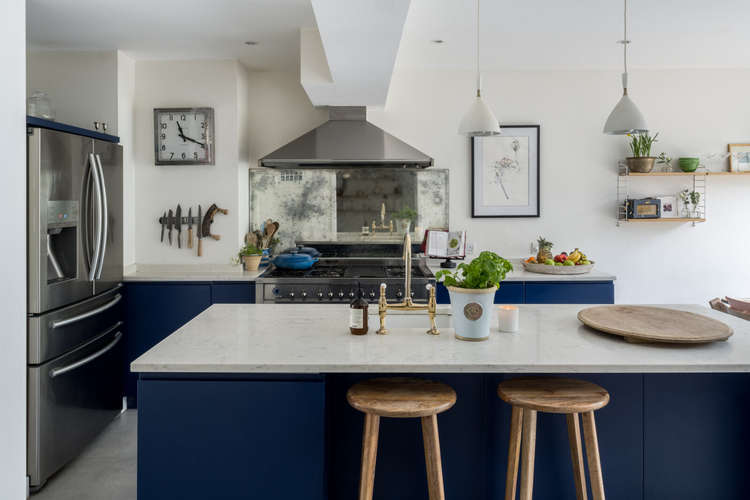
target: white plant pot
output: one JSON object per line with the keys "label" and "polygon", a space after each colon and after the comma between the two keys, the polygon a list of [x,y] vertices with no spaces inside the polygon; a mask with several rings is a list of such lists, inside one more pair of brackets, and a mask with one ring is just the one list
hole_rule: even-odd
{"label": "white plant pot", "polygon": [[402,234],[410,232],[411,226],[411,222],[413,222],[409,219],[401,219],[397,220],[397,230],[399,234]]}
{"label": "white plant pot", "polygon": [[456,338],[469,341],[480,341],[489,339],[490,325],[495,294],[497,287],[482,289],[467,289],[448,286],[450,297]]}

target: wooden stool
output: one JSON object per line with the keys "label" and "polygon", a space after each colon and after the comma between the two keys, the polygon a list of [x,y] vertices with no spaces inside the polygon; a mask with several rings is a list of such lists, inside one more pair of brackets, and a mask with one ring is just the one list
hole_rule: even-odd
{"label": "wooden stool", "polygon": [[605,496],[594,416],[594,412],[609,403],[609,395],[606,390],[595,384],[580,380],[560,378],[520,378],[501,382],[498,387],[498,396],[512,406],[512,410],[505,499],[514,500],[516,492],[519,456],[523,441],[523,460],[521,472],[520,500],[531,500],[533,487],[537,412],[566,414],[574,477],[578,500],[587,499],[586,484],[581,443],[581,435],[578,414],[582,413],[583,427],[593,500],[604,500]]}
{"label": "wooden stool", "polygon": [[380,417],[403,418],[421,417],[429,495],[429,500],[444,500],[444,492],[437,420],[437,415],[451,408],[456,403],[456,392],[446,384],[422,379],[396,377],[372,379],[355,384],[347,391],[347,400],[351,406],[365,414],[362,450],[361,473],[359,491],[359,500],[372,500],[373,492]]}

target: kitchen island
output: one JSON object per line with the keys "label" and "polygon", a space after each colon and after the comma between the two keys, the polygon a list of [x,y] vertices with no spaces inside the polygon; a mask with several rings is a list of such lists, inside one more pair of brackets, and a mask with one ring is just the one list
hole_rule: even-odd
{"label": "kitchen island", "polygon": [[[456,389],[459,402],[439,418],[447,498],[487,499],[503,497],[510,411],[496,396],[497,382],[520,373],[568,373],[600,384],[611,393],[611,403],[596,414],[606,488],[609,499],[743,498],[746,490],[748,427],[745,422],[750,400],[750,323],[700,306],[672,306],[726,321],[736,332],[727,342],[687,346],[635,344],[585,328],[575,318],[582,305],[521,305],[521,330],[513,335],[493,330],[489,342],[472,343],[457,341],[451,328],[442,328],[441,336],[426,336],[427,318],[388,316],[390,335],[379,335],[351,336],[347,329],[348,307],[333,305],[213,305],[132,363],[132,370],[139,373],[139,498],[280,498],[350,499],[356,497],[363,416],[346,405],[345,392],[353,382],[379,374],[412,373],[444,381]],[[424,466],[418,422],[386,418],[382,423],[374,498],[426,498]],[[535,499],[575,499],[564,419],[554,415],[539,415]]]}

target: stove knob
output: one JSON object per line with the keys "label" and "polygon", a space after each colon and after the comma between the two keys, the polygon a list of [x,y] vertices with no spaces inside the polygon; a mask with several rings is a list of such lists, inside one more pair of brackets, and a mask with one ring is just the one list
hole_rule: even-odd
{"label": "stove knob", "polygon": [[302,298],[306,298],[307,297],[307,293],[308,292],[304,291],[301,293],[302,297]]}
{"label": "stove knob", "polygon": [[334,295],[333,292],[328,292],[328,294],[327,294],[329,298],[333,298]]}
{"label": "stove knob", "polygon": [[374,298],[376,295],[374,291],[370,291],[372,292],[369,292],[369,296],[372,298]]}
{"label": "stove knob", "polygon": [[345,292],[342,291],[338,292],[338,296],[339,298],[343,298],[344,297],[344,293]]}
{"label": "stove knob", "polygon": [[322,291],[321,293],[320,290],[317,294],[318,298],[323,298],[324,295]]}
{"label": "stove knob", "polygon": [[396,294],[396,295],[398,298],[402,298],[403,297],[403,293],[400,291],[399,290]]}
{"label": "stove knob", "polygon": [[289,298],[292,299],[295,297],[295,293],[294,292],[290,292],[289,294]]}
{"label": "stove knob", "polygon": [[352,291],[350,291],[348,295],[349,295],[349,297],[353,298],[355,295],[356,294]]}
{"label": "stove knob", "polygon": [[412,291],[410,294],[412,298],[413,297],[415,296],[415,292]]}

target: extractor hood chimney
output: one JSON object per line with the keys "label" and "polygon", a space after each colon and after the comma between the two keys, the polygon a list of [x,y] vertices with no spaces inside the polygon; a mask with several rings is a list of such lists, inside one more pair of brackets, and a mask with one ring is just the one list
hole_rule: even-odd
{"label": "extractor hood chimney", "polygon": [[426,168],[433,165],[433,159],[420,151],[372,124],[366,121],[366,107],[329,107],[329,121],[304,134],[259,160],[260,166],[275,168],[342,168],[353,167],[402,168]]}

